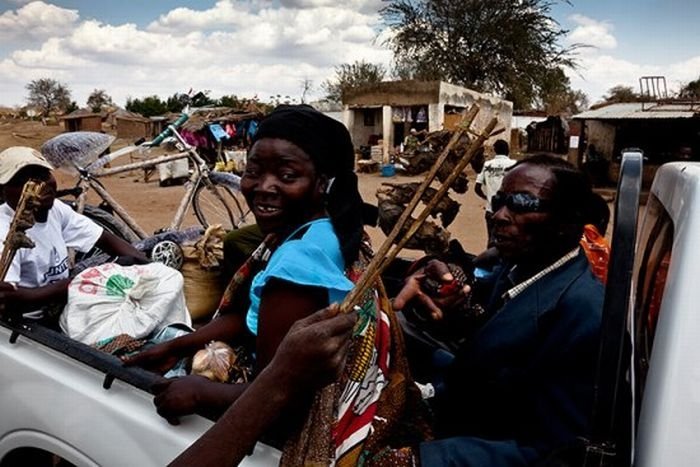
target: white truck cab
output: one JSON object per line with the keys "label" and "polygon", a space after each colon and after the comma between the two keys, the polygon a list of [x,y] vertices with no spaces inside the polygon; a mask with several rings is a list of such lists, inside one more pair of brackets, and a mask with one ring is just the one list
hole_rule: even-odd
{"label": "white truck cab", "polygon": [[603,318],[595,401],[590,435],[583,443],[585,455],[571,457],[577,460],[564,465],[601,466],[698,466],[698,434],[700,430],[700,315],[700,204],[700,163],[684,162],[667,163],[658,169],[643,211],[638,213],[641,190],[642,153],[624,154],[617,195],[614,227]]}
{"label": "white truck cab", "polygon": [[635,261],[631,308],[635,328],[634,343],[634,393],[637,424],[634,463],[639,466],[694,466],[700,463],[698,453],[700,426],[700,304],[700,163],[675,162],[664,165],[658,170],[651,189],[641,227]]}

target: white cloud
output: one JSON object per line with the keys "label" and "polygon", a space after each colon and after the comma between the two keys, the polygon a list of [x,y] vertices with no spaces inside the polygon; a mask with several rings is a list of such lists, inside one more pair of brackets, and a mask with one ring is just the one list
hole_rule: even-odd
{"label": "white cloud", "polygon": [[679,90],[681,86],[689,81],[696,79],[700,76],[700,56],[692,57],[682,61],[663,66],[656,64],[640,64],[606,54],[594,54],[580,57],[580,68],[577,72],[567,71],[573,88],[584,90],[589,96],[592,102],[599,101],[606,92],[612,87],[618,85],[630,86],[639,92],[639,78],[646,76],[665,76],[667,80],[668,91],[671,95]]}
{"label": "white cloud", "polygon": [[45,40],[36,47],[25,46],[0,57],[1,104],[19,104],[24,98],[24,85],[31,79],[47,76],[57,77],[72,89],[74,99],[82,105],[93,88],[105,89],[118,103],[123,104],[127,96],[138,97],[154,94],[163,97],[192,88],[211,91],[214,98],[228,93],[251,97],[256,94],[263,99],[279,94],[298,98],[301,92],[300,81],[306,78],[313,80],[316,96],[320,97],[320,83],[332,76],[335,65],[361,59],[387,65],[392,54],[373,40],[377,33],[380,19],[376,7],[370,12],[364,12],[363,8],[378,1],[351,0],[351,7],[339,2],[303,1],[303,8],[292,8],[292,2],[275,8],[270,0],[221,0],[209,9],[178,8],[164,14],[145,28],[130,23],[115,25],[94,20],[74,21],[70,28]]}
{"label": "white cloud", "polygon": [[592,103],[599,101],[611,87],[618,85],[629,86],[639,91],[639,79],[644,76],[667,76],[669,93],[677,91],[682,83],[695,79],[700,73],[700,56],[684,60],[678,63],[664,64],[657,62],[633,62],[616,54],[617,40],[612,33],[614,26],[609,22],[601,21],[579,14],[574,14],[568,18],[576,25],[565,41],[569,44],[577,43],[592,46],[579,49],[577,59],[580,67],[575,71],[567,70],[573,89],[581,89],[587,93]]}
{"label": "white cloud", "polygon": [[574,44],[581,44],[594,47],[601,49],[613,49],[617,47],[617,39],[612,35],[613,25],[608,22],[596,20],[580,14],[574,14],[568,18],[577,25],[568,35],[567,42]]}
{"label": "white cloud", "polygon": [[42,39],[54,36],[59,36],[68,32],[73,28],[79,19],[79,15],[77,10],[66,9],[39,1],[33,1],[14,11],[8,10],[0,15],[0,36],[3,40],[12,39],[18,40],[27,39]]}
{"label": "white cloud", "polygon": [[61,39],[51,38],[43,44],[39,50],[22,50],[16,51],[11,55],[11,59],[20,67],[29,69],[34,68],[62,70],[67,70],[87,65],[87,61],[78,56],[72,54],[63,49]]}
{"label": "white cloud", "polygon": [[163,31],[187,31],[207,29],[219,27],[235,27],[239,25],[246,24],[251,18],[243,5],[236,5],[232,0],[220,0],[211,8],[207,10],[194,10],[190,8],[184,7],[177,8],[161,16],[155,21],[150,24],[147,29],[154,32]]}

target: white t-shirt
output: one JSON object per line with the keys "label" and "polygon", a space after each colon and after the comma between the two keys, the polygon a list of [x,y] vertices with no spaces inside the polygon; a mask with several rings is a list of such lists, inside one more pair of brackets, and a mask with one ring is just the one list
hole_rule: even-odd
{"label": "white t-shirt", "polygon": [[[74,248],[81,252],[87,252],[93,247],[102,234],[103,229],[86,217],[73,211],[69,206],[57,200],[49,211],[47,221],[43,223],[37,223],[25,232],[36,246],[32,249],[27,248],[19,249],[12,262],[5,280],[23,287],[34,288],[50,284],[69,277],[69,264],[68,247]],[[0,205],[0,238],[6,238],[15,211],[6,202]]]}
{"label": "white t-shirt", "polygon": [[482,185],[482,189],[487,199],[486,211],[491,212],[491,199],[494,194],[498,192],[507,169],[517,162],[505,155],[497,155],[492,159],[485,162],[482,171],[477,175],[476,182]]}

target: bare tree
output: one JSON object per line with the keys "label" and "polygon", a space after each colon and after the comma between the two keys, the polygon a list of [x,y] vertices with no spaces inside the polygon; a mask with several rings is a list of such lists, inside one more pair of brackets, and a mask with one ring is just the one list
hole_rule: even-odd
{"label": "bare tree", "polygon": [[307,95],[312,91],[314,87],[313,80],[307,77],[306,77],[300,82],[301,88],[301,95],[300,102],[301,104],[305,104]]}
{"label": "bare tree", "polygon": [[40,108],[44,116],[48,116],[51,112],[58,111],[64,111],[71,105],[71,94],[66,85],[50,78],[40,78],[42,79],[33,80],[24,87],[30,92],[27,99],[28,104]]}

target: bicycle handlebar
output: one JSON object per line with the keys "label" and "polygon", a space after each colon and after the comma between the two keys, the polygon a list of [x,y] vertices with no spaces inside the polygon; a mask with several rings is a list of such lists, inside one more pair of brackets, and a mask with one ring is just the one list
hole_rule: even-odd
{"label": "bicycle handlebar", "polygon": [[176,121],[171,124],[149,143],[147,143],[148,146],[153,147],[159,146],[163,141],[167,137],[172,135],[173,130],[178,128],[188,120],[189,116],[183,113]]}

